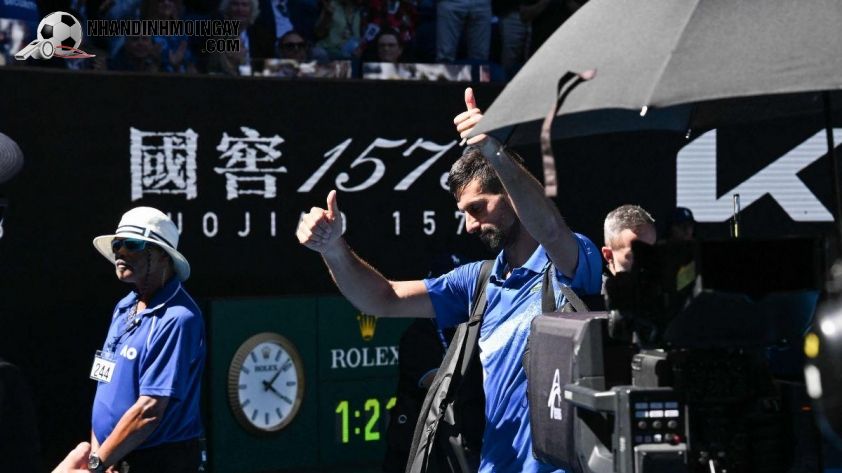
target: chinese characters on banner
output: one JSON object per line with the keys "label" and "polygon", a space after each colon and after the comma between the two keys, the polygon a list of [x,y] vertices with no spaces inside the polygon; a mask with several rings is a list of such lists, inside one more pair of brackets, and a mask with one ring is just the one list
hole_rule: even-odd
{"label": "chinese characters on banner", "polygon": [[[285,141],[278,135],[270,137],[261,137],[259,131],[246,127],[240,127],[245,136],[241,138],[230,137],[227,133],[223,133],[223,137],[216,149],[221,152],[220,159],[227,160],[224,167],[213,168],[219,174],[224,174],[226,178],[227,199],[232,200],[243,194],[256,194],[268,199],[276,196],[277,192],[276,177],[272,174],[287,173],[285,166],[272,167],[282,154],[276,147]],[[248,184],[258,184],[258,188],[248,188]]]}
{"label": "chinese characters on banner", "polygon": [[[199,135],[192,130],[166,132],[146,131],[130,128],[131,195],[133,202],[151,194],[184,195],[188,201],[198,196],[197,175],[197,148]],[[277,175],[288,172],[286,167],[280,163],[283,153],[277,148],[286,141],[278,135],[262,137],[259,131],[248,127],[240,127],[243,136],[232,136],[225,132],[216,148],[220,165],[212,169],[217,173],[225,176],[226,200],[232,200],[244,195],[258,195],[268,199],[277,198]],[[371,155],[378,150],[401,148],[409,143],[407,139],[393,140],[377,138],[351,163],[350,169],[367,162],[375,166],[366,179],[354,186],[345,185],[352,179],[347,172],[340,172],[335,179],[335,186],[342,191],[355,192],[365,190],[379,182],[386,172],[386,166],[382,159]],[[456,145],[456,140],[441,144],[419,138],[400,154],[406,158],[418,151],[432,153],[408,174],[394,187],[394,191],[405,191],[442,156]],[[354,141],[349,138],[324,154],[325,161],[298,189],[299,194],[309,192],[322,178]],[[446,174],[439,180],[445,190],[444,181]]]}
{"label": "chinese characters on banner", "polygon": [[[198,135],[191,129],[181,132],[148,132],[131,128],[131,159],[132,201],[139,200],[146,194],[184,194],[189,201],[197,197],[196,170],[196,158]],[[259,131],[246,127],[241,127],[244,137],[233,137],[225,133],[216,149],[222,153],[218,158],[225,161],[224,166],[213,168],[219,174],[224,174],[226,178],[227,199],[232,200],[243,194],[256,194],[268,199],[277,196],[276,173],[287,173],[286,167],[274,165],[283,153],[275,148],[285,141],[279,136],[261,137]]]}
{"label": "chinese characters on banner", "polygon": [[191,129],[181,132],[146,132],[131,127],[130,132],[131,192],[133,201],[140,199],[146,194],[184,194],[188,200],[196,198],[197,194],[196,175],[196,157],[198,134]]}

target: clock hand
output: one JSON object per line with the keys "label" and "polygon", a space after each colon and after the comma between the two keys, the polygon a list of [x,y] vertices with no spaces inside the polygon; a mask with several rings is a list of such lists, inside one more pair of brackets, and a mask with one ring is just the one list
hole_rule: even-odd
{"label": "clock hand", "polygon": [[273,384],[277,378],[278,378],[281,373],[281,372],[279,369],[276,373],[268,383],[269,385],[273,385]]}
{"label": "clock hand", "polygon": [[261,382],[264,388],[264,391],[268,391],[270,390],[274,391],[275,390],[272,385],[272,381],[262,380],[261,381]]}
{"label": "clock hand", "polygon": [[292,400],[280,393],[270,384],[266,381],[263,381],[264,387],[267,390],[271,391],[283,400],[290,404],[293,404]]}

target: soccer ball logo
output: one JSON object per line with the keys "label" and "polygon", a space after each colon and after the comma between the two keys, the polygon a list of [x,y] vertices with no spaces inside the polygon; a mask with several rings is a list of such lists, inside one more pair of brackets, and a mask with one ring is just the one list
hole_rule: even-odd
{"label": "soccer ball logo", "polygon": [[[63,12],[55,12],[48,15],[40,22],[37,32],[38,39],[43,40],[48,40],[57,48],[61,46],[77,49],[81,43],[82,39],[82,27],[75,17],[70,14]],[[60,55],[66,55],[73,51],[64,48],[60,48],[55,52]]]}
{"label": "soccer ball logo", "polygon": [[82,41],[82,26],[74,16],[65,12],[55,12],[46,16],[40,23],[37,30],[37,39],[33,41],[16,54],[15,58],[19,60],[25,60],[30,57],[37,59],[49,59],[54,56],[69,58],[76,58],[95,57],[78,49]]}

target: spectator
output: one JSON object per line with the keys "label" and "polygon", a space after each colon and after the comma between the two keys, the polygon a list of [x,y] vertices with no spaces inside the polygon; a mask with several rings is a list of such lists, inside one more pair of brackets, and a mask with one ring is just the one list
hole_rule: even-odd
{"label": "spectator", "polygon": [[361,30],[363,10],[354,0],[321,0],[321,13],[314,30],[315,36],[318,40],[317,45],[325,49],[330,59],[344,59],[359,58],[362,51],[361,44]]}
{"label": "spectator", "polygon": [[531,34],[530,55],[534,53],[555,31],[559,27],[579,8],[588,0],[521,0],[520,9],[520,15],[522,20],[526,22],[531,22]]}
{"label": "spectator", "polygon": [[[101,4],[99,14],[103,19],[110,20],[135,20],[140,18],[141,0],[107,0]],[[102,45],[108,48],[110,58],[116,56],[124,44],[125,36],[109,36],[107,37],[98,37],[94,38],[107,44]]]}
{"label": "spectator", "polygon": [[246,59],[248,55],[248,52],[244,45],[244,41],[239,37],[234,40],[238,41],[240,46],[237,51],[229,51],[212,53],[208,61],[207,71],[211,74],[217,74],[235,76],[243,74],[244,66],[250,66]]}
{"label": "spectator", "polygon": [[417,62],[426,63],[434,63],[436,56],[436,8],[434,0],[418,0],[417,4],[418,18],[412,41],[406,45]]}
{"label": "spectator", "polygon": [[[188,47],[188,37],[185,35],[173,36],[152,36],[153,42],[160,45],[161,70],[169,72],[184,73],[191,73],[196,72],[195,57]],[[141,7],[141,20],[180,20],[184,9],[183,0],[143,0]]]}
{"label": "spectator", "polygon": [[289,59],[297,61],[298,63],[315,61],[320,63],[324,63],[328,62],[328,57],[326,52],[322,49],[317,47],[313,48],[303,36],[295,30],[291,30],[282,37],[280,39],[278,46],[278,57],[282,59]]}
{"label": "spectator", "polygon": [[222,0],[219,9],[220,14],[227,20],[239,21],[239,34],[242,44],[241,50],[245,49],[246,53],[245,60],[250,63],[251,58],[270,58],[274,56],[275,35],[264,28],[259,26],[255,26],[255,22],[260,13],[258,0]]}
{"label": "spectator", "polygon": [[407,44],[413,40],[418,18],[417,6],[415,0],[367,0],[364,20],[364,43],[373,43],[384,31],[391,30],[399,40],[401,44]]}
{"label": "spectator", "polygon": [[492,15],[491,0],[440,0],[437,6],[437,48],[436,61],[442,63],[451,63],[455,61],[460,40],[463,31],[465,32],[467,47],[467,58],[471,60],[487,61],[489,56],[491,37],[491,23]]}
{"label": "spectator", "polygon": [[392,30],[385,30],[378,35],[375,43],[377,47],[376,56],[378,62],[398,63],[403,62],[407,62],[404,56],[404,44],[398,33]]}
{"label": "spectator", "polygon": [[313,40],[313,30],[319,15],[319,0],[259,0],[259,9],[261,13],[256,19],[254,25],[268,32],[278,40],[285,34],[291,30],[295,30],[312,44]]}
{"label": "spectator", "polygon": [[526,61],[529,45],[529,41],[531,32],[530,23],[522,19],[519,10],[520,0],[493,0],[492,4],[494,15],[499,18],[498,29],[500,35],[501,49],[500,62],[506,73],[507,79],[511,79],[519,69]]}
{"label": "spectator", "polygon": [[255,20],[254,25],[258,28],[270,33],[275,40],[279,39],[295,28],[291,20],[290,8],[295,0],[259,0],[258,8],[261,13]]}
{"label": "spectator", "polygon": [[667,230],[667,239],[672,240],[685,241],[692,240],[695,235],[695,221],[693,213],[690,209],[683,207],[677,207],[674,211],[669,227]]}
{"label": "spectator", "polygon": [[152,72],[158,72],[160,68],[162,45],[159,43],[155,44],[150,36],[126,36],[124,45],[120,51],[113,57],[108,60],[107,66],[108,70],[119,71]]}

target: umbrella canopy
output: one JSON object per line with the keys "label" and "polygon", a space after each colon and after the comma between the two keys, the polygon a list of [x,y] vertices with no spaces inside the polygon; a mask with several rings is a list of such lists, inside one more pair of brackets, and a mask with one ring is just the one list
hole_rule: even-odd
{"label": "umbrella canopy", "polygon": [[[594,79],[578,84],[565,98],[553,124],[553,138],[558,138],[608,132],[653,129],[677,130],[709,128],[725,123],[822,111],[821,95],[803,93],[842,89],[842,33],[842,3],[837,0],[646,0],[591,0],[563,25],[535,54],[486,112],[473,134],[488,133],[512,145],[539,141],[541,123],[558,95],[559,80],[565,73],[597,70]],[[755,97],[736,104],[734,98]]]}

